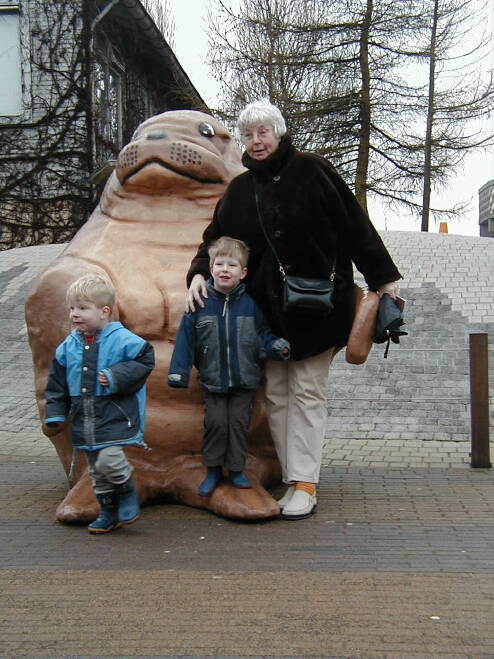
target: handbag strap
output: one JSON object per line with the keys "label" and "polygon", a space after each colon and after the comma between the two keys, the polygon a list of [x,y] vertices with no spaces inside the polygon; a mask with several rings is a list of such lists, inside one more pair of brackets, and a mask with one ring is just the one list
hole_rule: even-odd
{"label": "handbag strap", "polygon": [[278,264],[279,270],[281,274],[284,281],[286,281],[286,274],[282,264],[274,247],[269,237],[263,222],[262,219],[259,196],[257,188],[257,184],[254,176],[252,175],[254,193],[257,212],[260,225],[264,234],[265,238],[275,257]]}
{"label": "handbag strap", "polygon": [[[254,194],[259,223],[261,227],[267,242],[273,253],[275,257],[278,264],[279,270],[281,274],[284,281],[286,281],[286,274],[282,264],[272,242],[269,237],[263,222],[262,217],[260,201],[258,191],[258,187],[257,182],[254,175],[251,173],[253,184]],[[336,259],[335,257],[330,275],[330,281],[333,281],[335,277]]]}

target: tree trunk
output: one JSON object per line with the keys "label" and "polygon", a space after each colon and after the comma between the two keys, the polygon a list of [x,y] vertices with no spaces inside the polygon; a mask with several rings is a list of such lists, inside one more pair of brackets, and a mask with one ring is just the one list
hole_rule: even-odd
{"label": "tree trunk", "polygon": [[439,0],[434,0],[434,5],[433,20],[431,28],[431,34],[429,54],[429,81],[426,132],[424,143],[424,168],[423,191],[422,210],[421,231],[427,232],[429,229],[429,223],[431,192],[432,166],[432,137],[434,118],[435,89],[436,49],[436,40],[438,24],[439,8]]}
{"label": "tree trunk", "polygon": [[360,107],[360,123],[359,140],[357,162],[355,184],[355,192],[357,199],[367,213],[367,178],[368,174],[371,124],[370,74],[369,65],[369,34],[373,10],[373,0],[367,0],[367,4],[360,35],[359,61],[361,78]]}

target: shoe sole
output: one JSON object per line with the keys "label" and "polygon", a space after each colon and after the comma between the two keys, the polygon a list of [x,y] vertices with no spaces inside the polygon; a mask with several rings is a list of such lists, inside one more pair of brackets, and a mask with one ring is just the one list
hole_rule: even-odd
{"label": "shoe sole", "polygon": [[288,514],[286,515],[282,512],[281,511],[280,518],[289,521],[295,521],[307,518],[314,514],[317,510],[317,504],[315,504],[311,510],[312,511],[310,511],[306,513],[295,515],[290,515]]}
{"label": "shoe sole", "polygon": [[117,523],[116,528],[119,528],[123,526],[127,526],[134,523],[135,522],[139,519],[140,515],[140,513],[130,520],[120,521]]}
{"label": "shoe sole", "polygon": [[110,527],[103,529],[94,529],[88,528],[89,533],[94,534],[103,534],[108,533],[119,528],[119,524],[117,523]]}

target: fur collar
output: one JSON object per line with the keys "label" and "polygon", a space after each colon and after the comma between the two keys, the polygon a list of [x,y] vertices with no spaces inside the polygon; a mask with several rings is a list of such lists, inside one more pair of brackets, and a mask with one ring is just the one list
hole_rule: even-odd
{"label": "fur collar", "polygon": [[291,137],[286,133],[281,138],[277,149],[265,159],[260,161],[251,158],[246,151],[243,153],[242,160],[243,165],[257,175],[270,177],[277,174],[284,167],[296,150],[292,143]]}

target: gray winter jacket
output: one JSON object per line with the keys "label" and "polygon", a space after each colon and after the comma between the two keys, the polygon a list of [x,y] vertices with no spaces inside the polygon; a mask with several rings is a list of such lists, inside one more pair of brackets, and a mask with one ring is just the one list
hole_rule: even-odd
{"label": "gray winter jacket", "polygon": [[[211,279],[207,282],[208,298],[204,299],[205,307],[184,315],[177,333],[176,342],[169,369],[168,382],[171,387],[188,387],[191,366],[195,365],[199,372],[199,383],[210,392],[227,392],[230,388],[255,389],[261,384],[263,377],[263,362],[266,358],[289,359],[289,342],[277,337],[270,331],[260,310],[252,299],[245,291],[243,282],[227,296],[214,288]],[[288,348],[287,354],[282,352]]]}

